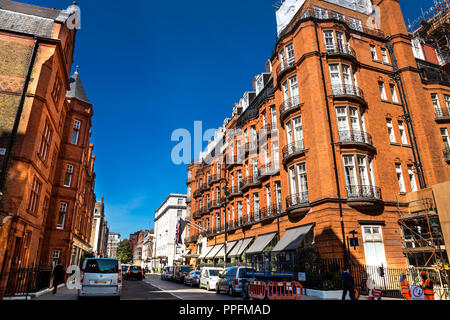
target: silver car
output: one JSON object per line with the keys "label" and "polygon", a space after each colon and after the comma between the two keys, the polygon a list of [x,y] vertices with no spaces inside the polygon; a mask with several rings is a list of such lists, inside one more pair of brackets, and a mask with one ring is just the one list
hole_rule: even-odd
{"label": "silver car", "polygon": [[122,271],[119,259],[103,259],[93,258],[84,260],[83,267],[81,273],[81,287],[78,291],[78,298],[91,297],[114,297],[120,299],[122,288]]}

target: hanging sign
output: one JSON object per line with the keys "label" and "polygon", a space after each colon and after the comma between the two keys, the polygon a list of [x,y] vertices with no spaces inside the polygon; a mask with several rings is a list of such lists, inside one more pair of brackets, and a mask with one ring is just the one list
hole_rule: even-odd
{"label": "hanging sign", "polygon": [[0,155],[2,156],[6,155],[6,148],[0,148]]}

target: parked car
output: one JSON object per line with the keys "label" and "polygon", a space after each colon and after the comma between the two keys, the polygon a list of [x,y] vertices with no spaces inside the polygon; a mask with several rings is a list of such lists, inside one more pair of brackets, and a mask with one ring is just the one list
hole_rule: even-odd
{"label": "parked car", "polygon": [[164,267],[166,268],[163,268],[161,275],[161,280],[167,280],[168,278],[169,267]]}
{"label": "parked car", "polygon": [[176,266],[174,272],[174,281],[177,282],[183,283],[184,282],[184,278],[192,271],[192,267],[190,266]]}
{"label": "parked car", "polygon": [[127,273],[130,266],[129,264],[123,264],[122,266],[121,264],[122,276],[125,281],[127,278]]}
{"label": "parked car", "polygon": [[120,260],[116,259],[89,258],[84,261],[81,273],[81,287],[78,291],[78,299],[89,297],[111,297],[120,298],[122,290],[122,271],[120,263]]}
{"label": "parked car", "polygon": [[165,280],[173,281],[175,278],[175,267],[173,266],[169,266],[168,269],[167,274]]}
{"label": "parked car", "polygon": [[185,277],[184,282],[185,285],[189,285],[192,287],[198,287],[200,282],[200,278],[201,272],[197,270],[193,270],[195,271],[192,271]]}
{"label": "parked car", "polygon": [[201,272],[200,283],[199,287],[200,289],[204,288],[208,291],[213,290],[216,288],[217,282],[220,280],[219,275],[222,271],[223,273],[223,268],[218,268],[204,267]]}
{"label": "parked car", "polygon": [[254,279],[247,274],[248,271],[253,271],[253,269],[248,267],[230,267],[225,270],[219,275],[219,280],[215,288],[216,289],[216,293],[227,292],[230,296],[234,296],[236,294],[241,294],[245,297],[247,297],[247,291],[248,283]]}
{"label": "parked car", "polygon": [[143,269],[140,267],[142,266],[133,265],[129,267],[127,273],[127,280],[134,279],[141,281],[145,278],[145,275]]}

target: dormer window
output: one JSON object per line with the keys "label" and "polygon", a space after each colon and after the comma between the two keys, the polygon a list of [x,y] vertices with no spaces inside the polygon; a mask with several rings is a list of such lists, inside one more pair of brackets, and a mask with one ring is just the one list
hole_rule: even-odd
{"label": "dormer window", "polygon": [[362,23],[361,20],[355,18],[351,18],[350,16],[349,20],[350,28],[359,31],[363,31]]}
{"label": "dormer window", "polygon": [[321,19],[328,19],[328,11],[325,9],[319,7],[315,7],[314,9],[315,15],[316,18]]}
{"label": "dormer window", "polygon": [[256,93],[257,95],[263,90],[264,86],[263,75],[261,75],[257,77],[256,82]]}

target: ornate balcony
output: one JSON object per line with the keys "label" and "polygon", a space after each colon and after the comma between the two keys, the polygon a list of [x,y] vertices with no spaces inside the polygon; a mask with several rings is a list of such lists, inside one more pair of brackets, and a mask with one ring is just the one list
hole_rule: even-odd
{"label": "ornate balcony", "polygon": [[309,196],[308,192],[302,192],[304,193],[294,194],[287,197],[286,198],[286,205],[287,211],[289,215],[298,216],[302,216],[309,212],[311,208],[309,200]]}
{"label": "ornate balcony", "polygon": [[288,60],[287,59],[279,61],[279,64],[276,70],[277,76],[277,81],[280,82],[279,80],[283,75],[294,67],[296,62],[295,59],[292,59]]}
{"label": "ornate balcony", "polygon": [[202,193],[201,190],[195,190],[193,194],[194,198],[196,198],[200,197]]}
{"label": "ornate balcony", "polygon": [[351,185],[346,187],[347,195],[348,202],[347,203],[350,207],[363,208],[369,208],[375,206],[381,202],[381,190],[379,187],[366,185]]}
{"label": "ornate balcony", "polygon": [[444,159],[446,162],[450,162],[450,149],[444,149],[443,153],[444,155]]}
{"label": "ornate balcony", "polygon": [[277,128],[276,126],[272,126],[272,124],[266,124],[260,131],[260,136],[262,137],[277,136],[278,132]]}
{"label": "ornate balcony", "polygon": [[202,216],[201,212],[198,210],[196,212],[195,210],[192,214],[193,219],[196,220],[201,218]]}
{"label": "ornate balcony", "polygon": [[436,115],[435,120],[436,122],[441,123],[446,123],[450,122],[450,115],[448,111],[446,110],[435,110]]}
{"label": "ornate balcony", "polygon": [[272,162],[270,162],[259,169],[260,173],[260,179],[264,179],[278,174],[280,170],[279,163],[277,163],[270,161]]}
{"label": "ornate balcony", "polygon": [[371,150],[375,150],[375,148],[373,144],[372,137],[371,135],[365,132],[352,130],[354,131],[340,131],[338,132],[339,138],[339,143],[344,146],[363,146]]}
{"label": "ornate balcony", "polygon": [[216,183],[220,182],[222,178],[221,178],[220,174],[215,174],[211,176],[211,183],[210,183],[211,185]]}
{"label": "ornate balcony", "polygon": [[260,213],[260,220],[263,221],[263,220],[276,218],[278,216],[282,213],[282,210],[281,203],[277,204],[271,204],[271,205],[267,207],[261,208]]}
{"label": "ornate balcony", "polygon": [[358,87],[353,85],[348,84],[342,85],[344,84],[332,84],[332,95],[336,98],[347,98],[354,99],[363,104],[366,104],[363,91]]}
{"label": "ornate balcony", "polygon": [[241,187],[241,191],[245,192],[247,189],[255,187],[259,187],[261,186],[261,182],[259,179],[259,174],[260,173],[256,172],[252,175],[249,175],[244,179],[242,189]]}
{"label": "ornate balcony", "polygon": [[212,210],[217,209],[221,207],[221,201],[219,200],[213,200],[212,202],[211,200],[210,209]]}
{"label": "ornate balcony", "polygon": [[237,185],[230,187],[230,195],[229,193],[228,198],[230,198],[230,199],[235,197],[238,196],[242,195],[242,187],[241,185],[235,186]]}
{"label": "ornate balcony", "polygon": [[288,162],[293,158],[297,156],[303,155],[306,151],[303,140],[299,140],[289,144],[283,148],[282,152],[283,156],[283,163],[284,165]]}
{"label": "ornate balcony", "polygon": [[330,47],[326,47],[326,51],[328,56],[330,57],[334,57],[336,56],[340,57],[349,58],[355,62],[356,63],[357,62],[356,55],[355,51],[349,46],[344,46],[336,45],[338,46]]}
{"label": "ornate balcony", "polygon": [[256,154],[258,149],[258,146],[256,141],[252,141],[245,144],[245,153],[248,154]]}
{"label": "ornate balcony", "polygon": [[280,118],[282,123],[285,119],[286,119],[288,115],[296,110],[298,110],[303,103],[300,102],[300,100],[299,96],[295,96],[286,100],[281,104],[279,108],[280,110]]}

